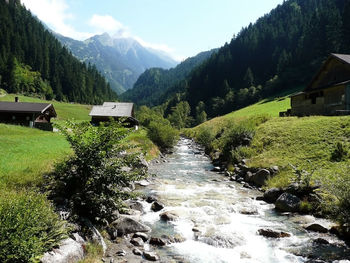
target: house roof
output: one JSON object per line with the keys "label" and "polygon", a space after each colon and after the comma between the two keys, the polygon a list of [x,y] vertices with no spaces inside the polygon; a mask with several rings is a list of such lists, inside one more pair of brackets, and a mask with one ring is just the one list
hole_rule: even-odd
{"label": "house roof", "polygon": [[110,102],[106,102],[101,106],[93,106],[93,107],[89,115],[90,116],[112,117],[133,117],[133,103],[122,103]]}
{"label": "house roof", "polygon": [[[320,75],[330,62],[334,58],[341,61],[346,64],[349,64],[350,66],[350,55],[344,54],[339,54],[331,53],[329,57],[327,59],[323,64],[319,70],[314,76],[309,84],[304,90],[306,92],[313,90],[310,88],[315,81]],[[313,89],[316,90],[327,88],[330,86],[329,85],[322,87],[318,87],[317,89]],[[343,81],[336,83],[332,83],[331,86],[338,85],[343,82],[344,82],[344,80]]]}
{"label": "house roof", "polygon": [[47,109],[51,108],[50,111],[52,116],[56,118],[57,115],[52,104],[44,103],[38,103],[18,102],[0,102],[0,112],[4,112],[23,113],[44,113]]}
{"label": "house roof", "polygon": [[332,54],[330,55],[339,59],[348,64],[350,64],[350,55],[342,54]]}

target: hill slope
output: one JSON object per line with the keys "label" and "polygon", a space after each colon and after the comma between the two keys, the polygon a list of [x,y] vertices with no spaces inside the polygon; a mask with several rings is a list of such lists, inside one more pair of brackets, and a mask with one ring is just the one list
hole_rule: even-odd
{"label": "hill slope", "polygon": [[112,38],[106,33],[94,36],[84,41],[79,41],[56,34],[58,40],[72,52],[77,58],[86,63],[90,63],[96,65],[97,69],[106,77],[112,87],[117,93],[121,93],[131,88],[134,84],[139,76],[147,69],[153,67],[158,67],[167,69],[176,66],[176,62],[168,56],[154,50],[150,49],[144,47],[135,40],[128,38]]}
{"label": "hill slope", "polygon": [[186,78],[193,69],[198,66],[210,57],[214,53],[218,50],[214,49],[209,51],[203,52],[193,57],[187,59],[178,65],[174,68],[167,70],[162,69],[158,68],[152,68],[145,71],[138,79],[133,88],[121,95],[121,99],[132,101],[139,105],[155,106],[164,102],[163,99],[168,97],[172,94],[180,91],[176,88],[180,87],[181,89],[181,85],[177,85]]}

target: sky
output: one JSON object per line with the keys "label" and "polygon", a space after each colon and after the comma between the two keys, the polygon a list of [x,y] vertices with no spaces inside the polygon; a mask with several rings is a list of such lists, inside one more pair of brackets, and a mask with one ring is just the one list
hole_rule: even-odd
{"label": "sky", "polygon": [[260,17],[268,13],[279,4],[283,3],[283,0],[20,0],[28,9],[54,31],[68,37],[78,40],[84,40],[94,35],[106,32],[115,37],[130,37],[135,39],[145,46],[166,52],[179,62],[188,57],[194,56],[200,52],[223,46],[227,42],[243,28],[254,22]]}

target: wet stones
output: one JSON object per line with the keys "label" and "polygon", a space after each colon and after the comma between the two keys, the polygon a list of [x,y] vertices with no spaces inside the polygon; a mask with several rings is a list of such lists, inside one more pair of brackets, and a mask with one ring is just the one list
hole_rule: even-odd
{"label": "wet stones", "polygon": [[137,248],[134,248],[132,251],[134,255],[141,256],[142,255],[142,251]]}
{"label": "wet stones", "polygon": [[132,244],[135,246],[139,246],[140,247],[144,245],[143,239],[139,237],[135,238],[132,238],[130,242]]}
{"label": "wet stones", "polygon": [[158,201],[154,201],[151,207],[151,210],[155,212],[157,212],[163,209],[165,206],[164,204]]}
{"label": "wet stones", "polygon": [[329,231],[326,227],[318,223],[314,223],[307,225],[305,228],[306,230],[315,232],[324,233],[328,233]]}
{"label": "wet stones", "polygon": [[148,195],[150,196],[147,196],[145,200],[147,201],[145,202],[151,203],[157,201],[157,197],[153,195]]}
{"label": "wet stones", "polygon": [[259,235],[270,238],[284,238],[292,236],[288,233],[280,231],[276,231],[269,229],[259,229],[258,232]]}
{"label": "wet stones", "polygon": [[165,212],[161,214],[160,215],[160,219],[167,222],[170,221],[176,221],[179,217],[175,211],[169,211]]}
{"label": "wet stones", "polygon": [[167,243],[165,239],[156,237],[151,237],[151,238],[149,242],[151,245],[158,246],[165,246]]}
{"label": "wet stones", "polygon": [[144,250],[143,255],[145,258],[146,259],[150,261],[155,261],[159,260],[159,256],[154,252],[145,251]]}
{"label": "wet stones", "polygon": [[257,173],[253,174],[250,180],[253,183],[258,186],[263,186],[268,179],[269,179],[270,175],[270,171],[266,169],[260,169]]}
{"label": "wet stones", "polygon": [[271,188],[264,193],[263,198],[265,202],[270,203],[275,203],[279,197],[280,197],[283,192],[283,190],[279,188]]}
{"label": "wet stones", "polygon": [[284,212],[296,212],[299,210],[301,201],[297,196],[287,193],[283,193],[276,201],[275,206],[277,210]]}
{"label": "wet stones", "polygon": [[141,238],[145,243],[148,239],[148,235],[146,233],[138,232],[134,234],[133,237],[134,238]]}
{"label": "wet stones", "polygon": [[118,232],[118,235],[122,235],[139,232],[150,232],[151,230],[149,227],[139,222],[133,218],[131,217],[125,216],[121,216],[121,217],[112,223],[111,223],[110,227]]}

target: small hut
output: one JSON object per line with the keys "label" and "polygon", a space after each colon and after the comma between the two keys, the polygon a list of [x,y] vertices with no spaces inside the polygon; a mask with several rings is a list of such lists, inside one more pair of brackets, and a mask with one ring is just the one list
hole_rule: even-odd
{"label": "small hut", "polygon": [[104,104],[100,106],[93,106],[93,107],[89,115],[92,119],[91,118],[91,123],[97,125],[101,122],[108,122],[112,118],[117,121],[122,120],[126,127],[133,127],[137,128],[139,124],[138,120],[135,119],[134,114],[134,103],[116,102],[104,102]]}
{"label": "small hut", "polygon": [[52,104],[46,103],[37,103],[19,102],[17,96],[14,102],[0,102],[0,122],[4,123],[21,125],[26,126],[38,128],[44,130],[48,130],[52,131],[51,117],[52,118],[57,116],[56,112]]}
{"label": "small hut", "polygon": [[294,116],[325,115],[346,115],[350,114],[350,55],[335,54],[331,54],[307,87],[304,91],[291,95],[291,108],[290,113]]}

